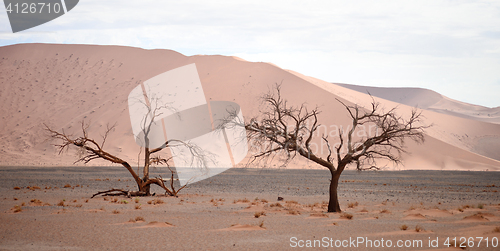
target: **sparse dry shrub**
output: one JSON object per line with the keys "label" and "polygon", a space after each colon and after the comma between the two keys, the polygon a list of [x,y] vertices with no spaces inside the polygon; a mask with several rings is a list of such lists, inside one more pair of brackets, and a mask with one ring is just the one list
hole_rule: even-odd
{"label": "sparse dry shrub", "polygon": [[126,200],[123,200],[119,202],[122,204],[126,204],[130,203]]}
{"label": "sparse dry shrub", "polygon": [[134,201],[136,204],[140,202],[140,199],[139,198],[135,198]]}
{"label": "sparse dry shrub", "polygon": [[79,208],[83,206],[82,204],[78,204],[74,206],[77,207]]}
{"label": "sparse dry shrub", "polygon": [[387,201],[383,201],[381,204],[385,206],[386,204],[387,206]]}
{"label": "sparse dry shrub", "polygon": [[104,197],[103,199],[104,201],[108,201],[110,199],[108,197]]}
{"label": "sparse dry shrub", "polygon": [[268,205],[271,207],[278,207],[282,208],[283,207],[281,203],[278,202],[276,203]]}
{"label": "sparse dry shrub", "polygon": [[263,220],[259,223],[259,227],[264,228],[264,221]]}
{"label": "sparse dry shrub", "polygon": [[296,201],[292,200],[284,202],[287,204],[300,204]]}
{"label": "sparse dry shrub", "polygon": [[480,209],[484,209],[484,204],[480,204],[482,203],[478,204],[477,208],[478,207]]}
{"label": "sparse dry shrub", "polygon": [[391,213],[389,210],[385,209],[384,209],[379,212],[381,213],[386,213],[387,214]]}
{"label": "sparse dry shrub", "polygon": [[135,223],[136,221],[135,220],[131,218],[131,220],[130,218],[128,222]]}
{"label": "sparse dry shrub", "polygon": [[116,203],[118,202],[118,198],[113,198],[111,202]]}
{"label": "sparse dry shrub", "polygon": [[247,198],[243,198],[245,199],[241,200],[241,202],[246,203],[250,202],[249,201]]}
{"label": "sparse dry shrub", "polygon": [[461,207],[464,209],[470,208],[470,205],[465,205]]}
{"label": "sparse dry shrub", "polygon": [[461,208],[456,209],[461,212],[463,212],[465,211]]}
{"label": "sparse dry shrub", "polygon": [[57,206],[61,206],[64,207],[65,205],[63,200],[61,200],[57,205]]}
{"label": "sparse dry shrub", "polygon": [[359,212],[367,212],[369,211],[365,208],[364,208]]}
{"label": "sparse dry shrub", "polygon": [[87,199],[86,198],[85,203],[88,203],[90,201]]}
{"label": "sparse dry shrub", "polygon": [[22,202],[21,206],[25,206],[26,205],[25,202]]}
{"label": "sparse dry shrub", "polygon": [[354,215],[344,212],[340,215],[340,218],[342,218],[350,220],[354,217],[352,216]]}
{"label": "sparse dry shrub", "polygon": [[420,225],[416,225],[415,230],[416,232],[420,232],[425,230],[420,226]]}
{"label": "sparse dry shrub", "polygon": [[139,204],[140,205],[135,205],[135,209],[138,210],[142,209],[141,208],[141,205]]}
{"label": "sparse dry shrub", "polygon": [[289,209],[287,210],[288,212],[286,213],[293,215],[300,215],[300,212],[294,209]]}
{"label": "sparse dry shrub", "polygon": [[409,209],[410,210],[415,210],[416,209],[414,205],[411,205]]}
{"label": "sparse dry shrub", "polygon": [[400,226],[400,229],[404,231],[408,229],[408,226],[404,224],[405,225]]}
{"label": "sparse dry shrub", "polygon": [[39,190],[42,189],[38,186],[33,186],[31,190]]}
{"label": "sparse dry shrub", "polygon": [[339,223],[333,222],[332,225],[337,226],[338,224]]}
{"label": "sparse dry shrub", "polygon": [[70,184],[66,184],[65,186],[64,184],[64,188],[71,188],[71,185]]}
{"label": "sparse dry shrub", "polygon": [[118,214],[121,212],[117,210],[113,210],[112,213],[114,214]]}
{"label": "sparse dry shrub", "polygon": [[151,200],[146,202],[148,203],[146,204],[152,204],[154,202]]}
{"label": "sparse dry shrub", "polygon": [[135,219],[135,221],[143,221],[144,223],[145,219],[143,217],[139,216],[138,215]]}
{"label": "sparse dry shrub", "polygon": [[43,205],[43,202],[37,199],[32,199],[30,202],[36,205],[40,205],[39,206]]}
{"label": "sparse dry shrub", "polygon": [[264,199],[259,200],[263,203],[267,203],[269,202],[265,199]]}
{"label": "sparse dry shrub", "polygon": [[495,227],[495,229],[493,231],[497,233],[500,233],[500,227],[496,226],[498,227]]}
{"label": "sparse dry shrub", "polygon": [[17,186],[16,186],[12,189],[16,190],[20,190],[21,188]]}
{"label": "sparse dry shrub", "polygon": [[74,203],[75,203],[78,201],[76,200],[71,201]]}
{"label": "sparse dry shrub", "polygon": [[266,215],[265,211],[260,211],[262,212],[255,212],[254,215],[255,218],[260,218],[258,217],[265,216]]}
{"label": "sparse dry shrub", "polygon": [[105,211],[105,209],[103,205],[100,209],[100,210]]}
{"label": "sparse dry shrub", "polygon": [[14,197],[14,198],[12,199],[17,200],[19,199]]}

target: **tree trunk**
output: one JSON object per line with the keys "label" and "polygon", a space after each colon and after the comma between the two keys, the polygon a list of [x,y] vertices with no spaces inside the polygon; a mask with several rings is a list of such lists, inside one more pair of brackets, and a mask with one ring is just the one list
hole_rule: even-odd
{"label": "tree trunk", "polygon": [[330,197],[328,207],[328,212],[341,212],[340,205],[339,205],[337,189],[340,176],[340,173],[337,174],[338,170],[337,172],[331,172],[332,176],[331,178],[330,189],[329,194],[330,192]]}

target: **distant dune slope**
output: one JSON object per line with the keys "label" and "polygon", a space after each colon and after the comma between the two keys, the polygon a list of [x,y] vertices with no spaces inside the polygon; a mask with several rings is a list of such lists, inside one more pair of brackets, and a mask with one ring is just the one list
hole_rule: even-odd
{"label": "distant dune slope", "polygon": [[493,123],[500,124],[500,107],[490,108],[466,103],[448,98],[432,90],[421,88],[407,88],[385,87],[374,87],[334,83],[337,85],[351,89],[363,93],[369,93],[374,96],[395,102],[423,109],[431,110],[437,112],[469,119]]}
{"label": "distant dune slope", "polygon": [[[370,99],[367,95],[339,86],[331,84],[282,69],[267,63],[256,63],[226,56],[185,56],[172,50],[146,50],[137,48],[114,46],[35,44],[20,44],[0,48],[0,165],[70,165],[75,159],[75,152],[69,152],[59,157],[43,129],[43,123],[70,133],[78,134],[81,120],[91,121],[90,134],[98,138],[106,124],[117,124],[116,129],[106,142],[106,149],[136,164],[139,150],[133,139],[128,111],[127,97],[131,90],[141,82],[169,70],[192,63],[196,64],[203,88],[208,100],[227,100],[239,103],[246,118],[257,115],[260,107],[259,96],[266,91],[275,83],[282,83],[282,94],[292,104],[298,105],[305,102],[309,107],[319,106],[322,112],[318,118],[325,129],[322,133],[331,134],[335,126],[348,126],[351,122],[344,108],[335,98],[340,99],[349,104],[358,103],[365,106]],[[414,154],[404,156],[407,169],[435,169],[500,170],[498,151],[479,146],[485,144],[494,145],[499,143],[492,138],[500,136],[500,125],[440,114],[426,110],[427,123],[436,125],[428,131],[429,139],[425,145],[408,144],[408,150]],[[297,168],[308,166],[318,167],[304,160],[298,160],[289,166]],[[392,107],[398,104],[384,100],[384,107]],[[408,112],[412,107],[404,105],[400,107],[401,112]],[[321,142],[318,136],[315,142],[321,149]],[[95,162],[95,166],[106,162]],[[325,148],[322,153],[328,154]]]}

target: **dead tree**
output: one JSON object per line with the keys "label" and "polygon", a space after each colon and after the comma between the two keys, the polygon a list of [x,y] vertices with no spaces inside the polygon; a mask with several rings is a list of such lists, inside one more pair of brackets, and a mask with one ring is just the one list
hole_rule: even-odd
{"label": "dead tree", "polygon": [[[132,176],[137,185],[138,191],[128,191],[120,189],[113,189],[96,193],[93,197],[97,195],[151,196],[151,185],[156,185],[165,190],[165,195],[176,196],[188,183],[175,190],[174,183],[174,176],[175,172],[171,169],[169,164],[173,157],[164,158],[158,153],[166,148],[181,147],[187,148],[192,156],[192,162],[198,162],[196,166],[206,167],[210,157],[199,147],[191,143],[173,139],[168,140],[158,147],[150,148],[149,145],[151,128],[155,124],[155,120],[161,116],[166,109],[172,109],[166,104],[162,104],[160,98],[151,98],[146,101],[136,100],[147,108],[144,116],[141,121],[141,136],[137,137],[143,142],[139,156],[143,151],[142,177],[138,176],[141,174],[135,172],[130,163],[104,150],[106,139],[116,126],[108,126],[102,137],[102,142],[99,142],[90,137],[88,133],[89,124],[81,123],[81,136],[76,137],[66,134],[63,129],[59,132],[45,125],[46,130],[51,138],[60,142],[54,145],[59,149],[59,155],[71,147],[76,147],[80,152],[80,157],[74,163],[82,162],[86,164],[93,160],[99,159],[103,159],[115,164],[119,164],[126,168]],[[149,175],[151,165],[166,165],[171,173],[170,184],[165,184],[164,180],[161,176],[152,178]],[[139,167],[142,164],[138,163]]]}
{"label": "dead tree", "polygon": [[[345,133],[341,127],[338,132],[339,140],[334,146],[324,134],[321,139],[325,142],[328,148],[327,156],[321,156],[311,148],[311,143],[319,127],[318,118],[319,112],[318,108],[310,110],[303,104],[299,107],[291,106],[281,97],[280,85],[276,85],[275,92],[271,91],[262,97],[265,109],[260,112],[260,116],[251,119],[244,123],[249,141],[253,147],[258,149],[253,160],[284,154],[287,161],[299,155],[312,161],[328,169],[331,175],[331,179],[329,191],[330,195],[328,212],[341,212],[337,195],[339,179],[342,173],[349,164],[356,164],[356,170],[379,169],[374,161],[381,158],[396,163],[401,163],[401,154],[405,152],[405,140],[410,139],[420,143],[424,142],[424,129],[428,127],[421,124],[421,113],[414,109],[407,119],[397,114],[395,108],[384,113],[379,103],[372,99],[371,107],[365,108],[355,105],[348,105],[337,99],[346,109],[352,120],[352,127]],[[372,125],[369,135],[358,137],[354,134],[360,127],[368,124]]]}

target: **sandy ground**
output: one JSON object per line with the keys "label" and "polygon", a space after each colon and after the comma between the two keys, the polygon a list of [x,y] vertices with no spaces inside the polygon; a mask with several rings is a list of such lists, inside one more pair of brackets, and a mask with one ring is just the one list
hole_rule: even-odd
{"label": "sandy ground", "polygon": [[[340,194],[341,208],[348,214],[326,213],[328,171],[321,170],[230,169],[222,174],[191,185],[183,190],[178,198],[159,195],[139,198],[113,197],[90,198],[93,193],[113,187],[133,189],[134,183],[123,169],[118,167],[42,167],[1,167],[0,172],[0,250],[168,250],[287,250],[312,245],[319,249],[331,249],[343,244],[342,250],[451,250],[444,245],[447,239],[452,243],[455,237],[458,246],[466,238],[465,244],[474,245],[470,250],[499,250],[499,246],[493,248],[500,236],[500,172],[426,171],[345,172],[341,179]],[[284,197],[283,201],[277,201],[278,196]],[[438,249],[429,245],[438,243]],[[162,172],[154,169],[155,175]]]}

